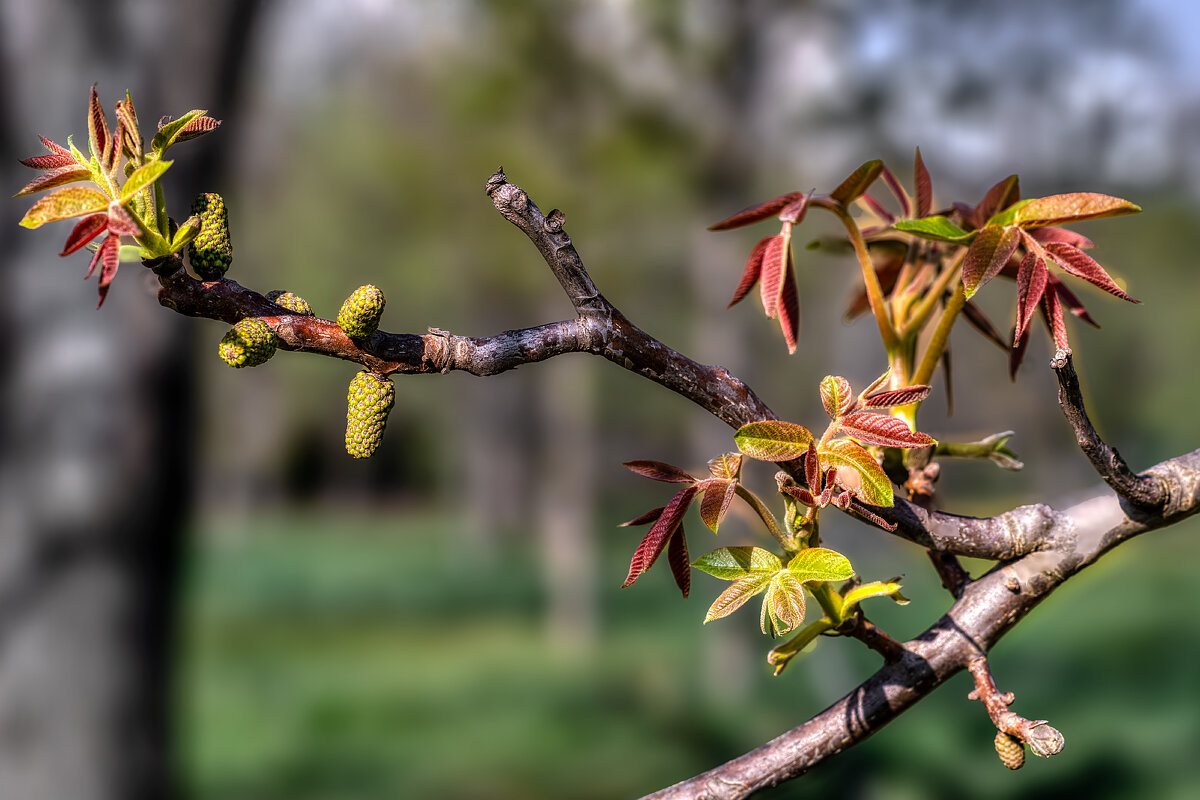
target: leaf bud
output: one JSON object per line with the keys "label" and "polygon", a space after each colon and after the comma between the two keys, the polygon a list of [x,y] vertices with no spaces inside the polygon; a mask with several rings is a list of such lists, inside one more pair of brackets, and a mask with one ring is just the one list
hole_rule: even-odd
{"label": "leaf bud", "polygon": [[219,345],[219,355],[226,363],[235,368],[261,365],[272,357],[276,349],[276,340],[274,334],[266,323],[256,318],[244,318],[234,325],[232,329],[225,334]]}
{"label": "leaf bud", "polygon": [[337,322],[344,332],[353,339],[360,339],[368,337],[376,331],[385,305],[384,295],[377,287],[367,284],[356,289],[344,303],[339,311]]}
{"label": "leaf bud", "polygon": [[1065,737],[1056,729],[1043,720],[1035,722],[1026,733],[1026,741],[1034,754],[1041,757],[1047,757],[1055,755],[1061,751],[1065,743]]}

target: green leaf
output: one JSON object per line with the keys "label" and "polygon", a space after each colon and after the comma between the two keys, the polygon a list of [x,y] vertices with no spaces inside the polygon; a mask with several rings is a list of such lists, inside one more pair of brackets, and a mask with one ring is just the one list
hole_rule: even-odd
{"label": "green leaf", "polygon": [[834,624],[827,618],[822,618],[806,626],[793,638],[773,649],[768,653],[767,660],[770,665],[774,667],[774,673],[777,677],[790,661],[823,633],[833,628]]}
{"label": "green leaf", "polygon": [[119,260],[122,262],[139,262],[150,256],[145,249],[136,245],[121,245],[119,249]]}
{"label": "green leaf", "polygon": [[752,597],[763,591],[771,581],[773,574],[755,575],[738,580],[724,590],[714,601],[707,612],[704,623],[727,616],[742,606]]}
{"label": "green leaf", "polygon": [[726,453],[709,461],[708,466],[710,473],[714,478],[720,478],[732,480],[737,480],[739,476],[743,457],[741,453]]}
{"label": "green leaf", "polygon": [[162,126],[152,140],[152,148],[161,158],[168,148],[175,143],[184,127],[194,119],[205,114],[207,110],[195,109],[188,112],[179,118]]}
{"label": "green leaf", "polygon": [[741,427],[735,435],[735,442],[743,453],[759,460],[774,461],[785,461],[797,458],[807,452],[808,446],[814,439],[812,433],[804,426],[780,420],[769,420],[750,423]]}
{"label": "green leaf", "polygon": [[761,548],[749,546],[737,546],[717,549],[702,556],[693,562],[692,566],[722,580],[736,580],[752,576],[773,575],[783,568],[781,560],[771,552]]}
{"label": "green leaf", "polygon": [[894,223],[892,228],[899,231],[911,233],[925,239],[958,244],[963,244],[969,241],[977,234],[973,231],[967,232],[943,215],[935,215],[927,217],[909,220],[900,220]]}
{"label": "green leaf", "polygon": [[851,563],[845,556],[835,551],[825,548],[816,547],[802,550],[789,562],[786,568],[801,582],[814,581],[836,581],[849,579],[854,573]]}
{"label": "green leaf", "polygon": [[837,478],[838,484],[870,505],[888,507],[892,506],[894,501],[891,483],[873,456],[862,446],[848,439],[835,439],[819,452],[824,465],[838,468]]}
{"label": "green leaf", "polygon": [[864,163],[846,178],[829,196],[834,200],[845,206],[864,193],[880,174],[883,168],[882,160],[875,159]]}
{"label": "green leaf", "polygon": [[851,614],[856,606],[864,600],[876,597],[891,597],[897,604],[905,605],[911,602],[899,592],[901,587],[897,579],[892,581],[882,582],[878,581],[854,587],[845,594],[843,600],[843,606],[847,615]]}
{"label": "green leaf", "polygon": [[1003,227],[1015,224],[1018,213],[1026,206],[1034,200],[1032,199],[1025,199],[1016,202],[1004,209],[996,213],[987,220],[985,226],[996,226]]}
{"label": "green leaf", "polygon": [[[769,582],[763,602],[765,612],[770,618],[776,633],[782,635],[790,632],[802,624],[805,614],[805,602],[802,582],[787,570],[782,570]],[[768,633],[767,625],[763,624],[763,632]]]}
{"label": "green leaf", "polygon": [[178,227],[170,243],[170,251],[173,253],[181,250],[197,236],[200,231],[202,226],[202,222],[200,216],[194,214],[184,221],[184,223]]}
{"label": "green leaf", "polygon": [[110,199],[98,190],[87,187],[67,187],[40,199],[26,214],[20,222],[23,227],[35,229],[48,222],[75,217],[107,209]]}
{"label": "green leaf", "polygon": [[159,179],[172,164],[172,161],[154,160],[136,169],[127,179],[121,190],[121,200],[127,199]]}
{"label": "green leaf", "polygon": [[1024,229],[1137,213],[1141,211],[1140,207],[1124,199],[1097,193],[1080,192],[1056,195],[1033,199],[1024,204],[1015,214],[1015,221]]}

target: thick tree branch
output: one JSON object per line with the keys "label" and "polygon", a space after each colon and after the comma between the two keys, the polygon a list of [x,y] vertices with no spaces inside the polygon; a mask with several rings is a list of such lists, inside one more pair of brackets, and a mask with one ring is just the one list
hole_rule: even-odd
{"label": "thick tree branch", "polygon": [[1073,367],[1071,350],[1061,349],[1056,352],[1051,364],[1059,383],[1059,402],[1065,416],[1075,433],[1078,445],[1104,481],[1120,496],[1137,505],[1150,509],[1160,508],[1166,499],[1166,493],[1163,486],[1152,476],[1134,474],[1117,451],[1102,439],[1092,425],[1085,409],[1077,375]]}

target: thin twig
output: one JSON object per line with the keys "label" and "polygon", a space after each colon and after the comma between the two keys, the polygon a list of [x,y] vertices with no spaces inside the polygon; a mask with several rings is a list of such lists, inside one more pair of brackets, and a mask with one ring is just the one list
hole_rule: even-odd
{"label": "thin twig", "polygon": [[1059,383],[1058,401],[1065,416],[1075,433],[1077,444],[1103,480],[1121,497],[1143,509],[1156,510],[1166,504],[1168,495],[1161,481],[1152,475],[1135,475],[1117,451],[1103,440],[1093,427],[1085,409],[1077,375],[1073,367],[1071,350],[1063,348],[1057,351],[1051,363]]}

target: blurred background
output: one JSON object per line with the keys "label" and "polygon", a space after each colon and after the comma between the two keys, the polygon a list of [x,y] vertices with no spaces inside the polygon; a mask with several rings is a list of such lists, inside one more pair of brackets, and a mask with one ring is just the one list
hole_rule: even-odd
{"label": "blurred background", "polygon": [[[854,643],[831,639],[772,679],[752,610],[700,627],[719,582],[698,574],[687,602],[659,568],[619,591],[640,532],[615,526],[667,500],[669,488],[636,478],[619,463],[645,457],[696,469],[733,445],[730,431],[681,400],[600,360],[571,355],[484,380],[461,374],[401,378],[382,451],[360,464],[342,450],[347,363],[283,353],[259,370],[229,371],[214,354],[225,326],[163,311],[145,270],[127,263],[100,313],[83,255],[57,259],[67,226],[20,230],[25,199],[0,205],[4,290],[0,297],[0,796],[9,800],[636,797],[716,765],[809,718],[872,673],[878,660]],[[783,417],[812,425],[820,416],[815,383],[829,372],[863,385],[883,370],[872,323],[842,321],[858,269],[843,256],[800,250],[801,347],[794,357],[751,303],[725,310],[746,254],[765,228],[714,235],[704,226],[749,204],[789,190],[828,190],[862,161],[881,156],[906,183],[919,145],[940,203],[977,200],[995,180],[1017,171],[1025,196],[1088,190],[1129,197],[1145,214],[1081,226],[1099,260],[1145,304],[1135,307],[1072,283],[1104,330],[1070,328],[1093,420],[1137,470],[1200,445],[1193,350],[1200,334],[1192,245],[1200,183],[1200,7],[1180,0],[822,1],[270,0],[84,2],[0,0],[0,173],[13,193],[33,176],[15,160],[41,152],[35,135],[84,143],[87,88],[96,81],[106,109],[130,88],[144,125],[200,106],[225,122],[216,134],[181,147],[165,184],[177,219],[200,190],[225,195],[236,249],[230,277],[256,290],[291,289],[328,318],[355,286],[372,281],[386,291],[385,330],[486,335],[567,317],[571,309],[534,249],[490,207],[482,185],[499,165],[546,210],[557,207],[600,289],[638,325],[701,362],[727,365]],[[765,796],[874,798],[1187,797],[1200,795],[1200,707],[1195,522],[1137,540],[1068,584],[994,650],[994,674],[1025,716],[1048,719],[1068,737],[1063,755],[1009,774],[992,753],[990,723],[961,675],[879,736]],[[976,463],[944,464],[940,498],[949,511],[988,515],[1027,501],[1066,506],[1097,488],[1056,407],[1046,336],[1039,329],[1015,383],[999,350],[964,328],[953,337],[954,414],[947,417],[944,382],[923,411],[922,430],[961,441],[1009,429],[1026,470],[1014,474]],[[869,581],[902,573],[912,605],[868,609],[897,638],[915,636],[950,605],[919,550],[839,520],[827,535]],[[980,297],[1000,329],[1010,326],[1014,293],[1003,283]],[[737,518],[722,528],[723,544],[757,542],[757,531]],[[767,493],[773,471],[749,465],[746,479]],[[804,222],[800,242],[834,230],[818,217]],[[693,554],[708,548],[693,519]]]}

